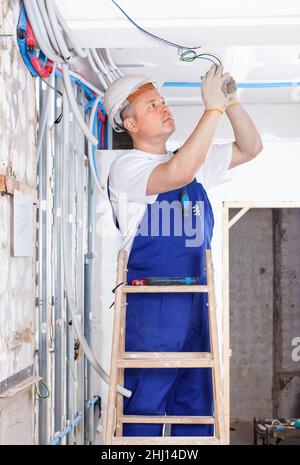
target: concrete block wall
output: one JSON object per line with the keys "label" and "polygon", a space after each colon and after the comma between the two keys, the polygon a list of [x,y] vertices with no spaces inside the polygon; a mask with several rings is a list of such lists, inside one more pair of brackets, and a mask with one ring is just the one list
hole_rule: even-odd
{"label": "concrete block wall", "polygon": [[[235,224],[230,233],[230,346],[233,354],[230,359],[231,391],[231,413],[232,421],[252,421],[253,416],[262,417],[287,418],[300,416],[300,369],[299,361],[293,359],[292,354],[293,349],[292,340],[300,335],[300,295],[299,286],[300,264],[300,247],[298,237],[300,226],[300,209],[252,209],[246,213],[242,219]],[[233,209],[231,215],[237,212]]]}
{"label": "concrete block wall", "polygon": [[279,295],[280,311],[281,317],[279,322],[280,326],[276,343],[276,347],[278,347],[278,363],[276,376],[278,393],[275,398],[278,404],[277,410],[280,417],[288,417],[293,416],[300,417],[300,361],[295,359],[292,355],[294,347],[292,343],[293,339],[300,337],[300,252],[299,234],[300,228],[300,210],[283,209],[281,213],[281,240],[279,245],[280,249],[280,261],[279,265],[281,270],[280,289]]}
{"label": "concrete block wall", "polygon": [[[251,209],[233,227],[230,233],[230,341],[230,346],[232,353],[230,360],[230,384],[231,420],[252,421],[253,416],[262,417],[270,417],[272,413],[273,354],[273,242],[272,209]],[[238,212],[234,209],[229,212],[232,216]]]}

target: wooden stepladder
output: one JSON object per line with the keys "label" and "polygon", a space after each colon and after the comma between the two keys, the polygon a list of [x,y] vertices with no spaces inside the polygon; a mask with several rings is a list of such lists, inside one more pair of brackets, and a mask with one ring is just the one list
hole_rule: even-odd
{"label": "wooden stepladder", "polygon": [[[114,321],[109,391],[105,444],[128,445],[135,445],[144,444],[148,445],[189,444],[201,445],[216,444],[225,444],[225,430],[223,396],[222,392],[219,353],[217,328],[216,307],[213,268],[211,250],[206,250],[207,285],[180,285],[136,286],[127,285],[127,256],[125,250],[120,250],[118,260],[117,286],[114,308]],[[126,293],[160,293],[162,292],[180,293],[185,292],[200,292],[208,294],[208,302],[210,337],[210,352],[125,352]],[[177,416],[123,415],[123,396],[117,392],[118,384],[124,386],[124,368],[208,368],[212,368],[213,390],[214,416]],[[168,436],[142,437],[135,437],[123,436],[123,423],[200,424],[214,424],[215,435],[206,437],[202,436],[172,437]]]}

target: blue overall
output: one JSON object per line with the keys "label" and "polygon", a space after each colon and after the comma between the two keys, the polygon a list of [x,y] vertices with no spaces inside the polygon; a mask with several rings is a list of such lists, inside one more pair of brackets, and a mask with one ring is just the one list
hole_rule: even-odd
{"label": "blue overall", "polygon": [[[147,206],[142,223],[148,225],[150,231],[153,220],[159,223],[159,235],[136,235],[129,256],[127,282],[147,277],[166,276],[198,277],[201,284],[206,284],[205,265],[205,250],[210,249],[214,220],[211,206],[203,186],[195,179],[185,187],[157,195],[156,204],[164,201],[169,203],[175,202],[174,214],[170,216],[170,234],[163,235],[161,230],[162,226],[161,215],[151,205]],[[201,293],[165,293],[147,294],[127,294],[125,345],[125,351],[162,352],[209,352],[210,348],[207,294]],[[124,374],[124,386],[132,391],[132,397],[123,399],[124,415],[194,415],[213,416],[212,379],[211,368],[127,368]],[[186,239],[191,240],[193,236],[187,234],[183,228],[183,235],[178,235],[176,221],[185,222],[183,215],[176,215],[175,208],[182,209],[179,200],[183,190],[188,194],[190,205],[189,213],[195,226],[197,208],[196,203],[201,204],[200,219],[202,225],[203,237],[200,245],[187,247]],[[183,424],[173,424],[171,428],[171,436],[210,436],[214,434],[213,425]],[[162,436],[162,424],[132,424],[123,424],[123,436]]]}

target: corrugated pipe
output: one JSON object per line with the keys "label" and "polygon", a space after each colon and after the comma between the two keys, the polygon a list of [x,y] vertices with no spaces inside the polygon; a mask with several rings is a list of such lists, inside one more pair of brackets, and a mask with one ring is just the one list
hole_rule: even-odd
{"label": "corrugated pipe", "polygon": [[[292,87],[298,87],[300,86],[300,82],[288,81],[283,81],[281,82],[264,82],[258,83],[260,82],[254,83],[256,82],[248,83],[236,83],[237,88],[269,88]],[[163,87],[194,87],[196,88],[201,87],[201,82],[175,82],[167,81],[163,83]]]}
{"label": "corrugated pipe", "polygon": [[[75,428],[82,418],[83,416],[82,412],[78,411],[76,416],[75,418],[67,428],[53,441],[51,445],[59,445],[64,438]],[[94,399],[90,399],[87,403],[86,406],[87,411],[99,401],[101,400],[100,396],[95,396]]]}

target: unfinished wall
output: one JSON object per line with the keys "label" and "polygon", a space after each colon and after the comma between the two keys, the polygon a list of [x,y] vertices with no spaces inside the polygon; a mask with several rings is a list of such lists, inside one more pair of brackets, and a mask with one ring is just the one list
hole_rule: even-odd
{"label": "unfinished wall", "polygon": [[274,401],[274,409],[278,416],[283,417],[300,417],[300,361],[291,356],[294,348],[292,344],[292,339],[300,337],[300,288],[299,284],[300,274],[300,245],[299,241],[300,221],[300,210],[284,209],[280,212],[280,232],[279,239],[281,238],[280,244],[278,244],[279,258],[278,260],[281,271],[281,278],[279,284],[280,289],[278,306],[279,318],[279,325],[276,335],[276,345],[278,352],[276,371],[274,374],[276,391]]}
{"label": "unfinished wall", "polygon": [[[272,409],[273,344],[273,260],[272,237],[272,211],[268,209],[254,209],[247,212],[245,216],[235,224],[230,232],[230,346],[232,350],[232,355],[230,359],[231,391],[231,420],[249,421],[254,416],[270,416]],[[231,216],[237,211],[231,210]]]}
{"label": "unfinished wall", "polygon": [[[16,389],[21,380],[32,374],[34,359],[35,335],[35,258],[16,258],[12,256],[11,246],[12,232],[12,197],[4,193],[0,198],[0,347],[0,384],[1,394],[5,393],[5,386]],[[35,157],[36,127],[35,83],[21,61],[15,39],[0,37],[0,174],[11,175],[31,187],[36,187],[36,161]],[[32,385],[25,390],[9,397],[0,396],[0,444],[31,444],[34,440],[34,425]],[[19,1],[0,0],[0,16],[3,20],[0,29],[0,34],[13,34]]]}
{"label": "unfinished wall", "polygon": [[[299,286],[300,264],[300,247],[299,243],[300,213],[299,209],[252,209],[230,229],[230,345],[232,352],[230,373],[231,377],[231,421],[252,421],[252,417],[300,417],[300,378],[299,361],[292,359],[292,339],[300,336],[300,291]],[[231,216],[237,211],[231,210]]]}

